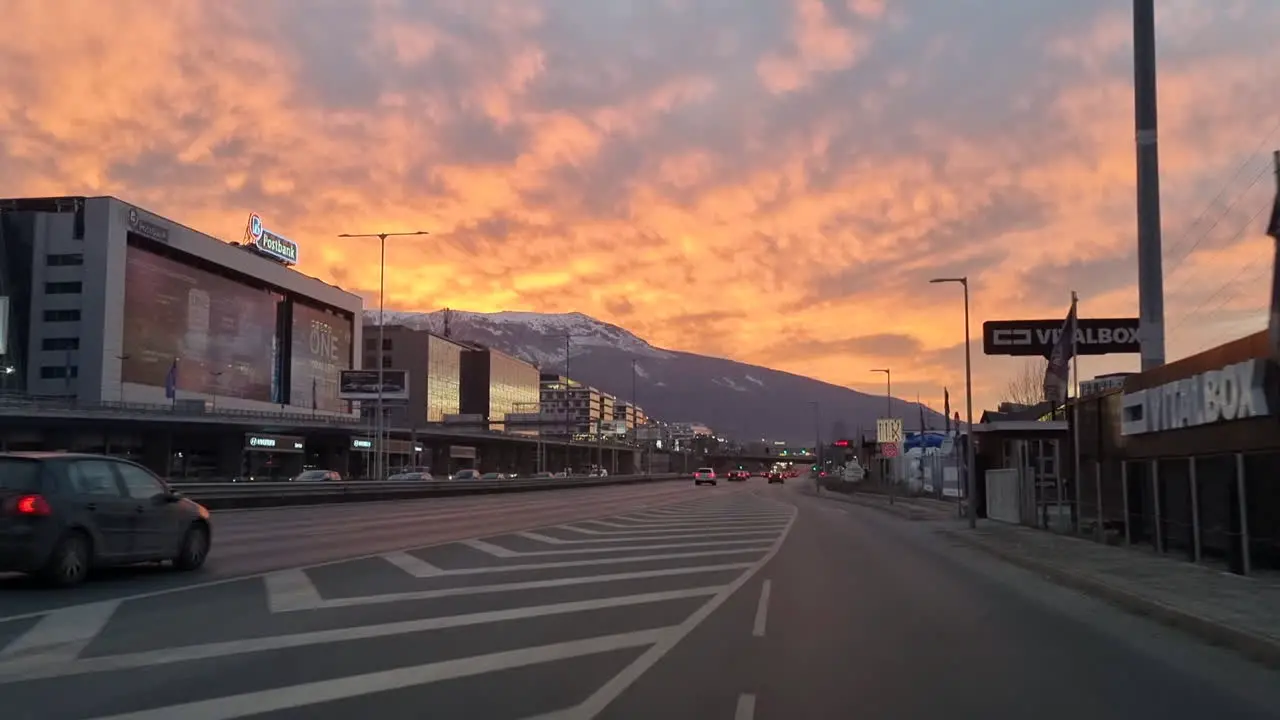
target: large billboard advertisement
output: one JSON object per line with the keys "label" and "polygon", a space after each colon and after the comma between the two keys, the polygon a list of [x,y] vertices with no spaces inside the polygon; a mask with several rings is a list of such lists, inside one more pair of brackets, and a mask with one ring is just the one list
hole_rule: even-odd
{"label": "large billboard advertisement", "polygon": [[345,411],[347,402],[339,397],[341,371],[351,367],[353,326],[350,318],[294,302],[292,311],[290,389],[290,404],[326,411]]}
{"label": "large billboard advertisement", "polygon": [[[379,370],[340,370],[340,379],[339,396],[345,400],[376,400],[379,396]],[[384,369],[381,374],[382,378],[382,399],[403,401],[409,398],[408,372],[403,370]]]}
{"label": "large billboard advertisement", "polygon": [[130,245],[127,249],[123,338],[122,381],[166,388],[176,360],[175,391],[184,391],[273,402],[273,371],[278,351],[276,329],[280,296]]}

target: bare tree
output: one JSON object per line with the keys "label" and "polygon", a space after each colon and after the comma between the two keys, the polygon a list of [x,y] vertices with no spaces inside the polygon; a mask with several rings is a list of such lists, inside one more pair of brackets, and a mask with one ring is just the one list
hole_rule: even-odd
{"label": "bare tree", "polygon": [[1044,401],[1043,383],[1048,364],[1047,360],[1043,358],[1032,358],[1025,361],[1019,371],[1010,378],[1001,401],[1027,406],[1034,406]]}

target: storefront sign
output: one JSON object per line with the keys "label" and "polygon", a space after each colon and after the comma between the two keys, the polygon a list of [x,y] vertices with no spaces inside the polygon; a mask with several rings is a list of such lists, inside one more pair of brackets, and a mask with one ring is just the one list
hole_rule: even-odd
{"label": "storefront sign", "polygon": [[[988,321],[983,324],[984,355],[1049,357],[1062,332],[1064,323],[1062,319],[1037,320]],[[1140,353],[1139,318],[1079,318],[1075,341],[1079,355],[1098,355],[1132,353]]]}
{"label": "storefront sign", "polygon": [[1159,386],[1125,394],[1122,401],[1122,435],[1135,435],[1269,416],[1270,410],[1265,388],[1265,362],[1260,359],[1252,359]]}
{"label": "storefront sign", "polygon": [[1088,380],[1080,381],[1079,390],[1081,397],[1089,397],[1123,389],[1126,378],[1134,373],[1117,373],[1117,374],[1098,377]]}
{"label": "storefront sign", "polygon": [[246,233],[247,238],[259,252],[286,265],[297,265],[299,257],[299,246],[293,241],[266,229],[259,215],[252,213],[249,218]]}
{"label": "storefront sign", "polygon": [[303,452],[305,444],[304,439],[296,436],[289,436],[258,434],[246,434],[245,439],[245,448],[252,451],[275,452]]}
{"label": "storefront sign", "polygon": [[449,446],[449,457],[453,459],[476,459],[477,455],[475,446]]}
{"label": "storefront sign", "polygon": [[127,210],[127,222],[130,229],[138,234],[167,244],[169,240],[169,229],[160,224],[143,218],[138,208],[130,207]]}
{"label": "storefront sign", "polygon": [[373,442],[371,439],[363,438],[352,438],[351,443],[351,449],[356,450],[371,450],[373,447]]}

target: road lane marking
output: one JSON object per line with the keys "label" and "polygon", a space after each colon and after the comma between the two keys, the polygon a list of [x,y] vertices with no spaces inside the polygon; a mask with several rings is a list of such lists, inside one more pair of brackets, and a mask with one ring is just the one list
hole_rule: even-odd
{"label": "road lane marking", "polygon": [[344,699],[579,657],[653,645],[670,633],[671,629],[657,629],[586,639],[490,654],[301,684],[268,690],[247,693],[98,718],[94,720],[169,720],[180,717],[184,720],[227,720],[314,705]]}
{"label": "road lane marking", "polygon": [[568,545],[637,542],[656,540],[672,540],[695,539],[730,536],[755,535],[776,535],[781,528],[766,530],[737,530],[717,532],[670,534],[652,538],[642,537],[616,537],[594,538],[566,539],[546,535],[542,533],[527,531],[514,533],[515,536],[534,541],[554,545]]}
{"label": "road lane marking", "polygon": [[610,525],[614,529],[602,530],[585,527],[575,524],[565,524],[556,526],[552,529],[562,530],[596,536],[613,536],[658,535],[666,533],[701,530],[724,531],[737,531],[754,529],[780,531],[785,524],[785,520],[764,523],[752,521],[748,522],[722,523],[703,525],[682,523],[673,527],[655,528],[639,526]]}
{"label": "road lane marking", "polygon": [[[380,557],[389,551],[385,549],[380,551],[316,562],[304,563],[296,566],[234,575],[209,581],[188,583],[156,590],[124,595],[110,600],[120,603],[169,595],[188,591],[205,589],[233,583],[265,578],[269,575],[291,569],[314,569]],[[581,521],[596,518],[616,518],[618,502],[634,501],[637,507],[666,507],[677,493],[667,491],[599,499],[590,498],[586,493],[573,495],[583,498],[583,502],[571,504],[567,507],[590,513],[573,521]],[[425,541],[398,548],[405,551],[418,550],[479,541],[483,537],[492,537],[490,532],[468,538],[455,538]],[[92,603],[58,607],[0,616],[0,622],[44,617],[53,612],[81,607]],[[524,524],[528,528],[548,527],[548,522],[538,518]],[[210,557],[210,565],[216,564],[222,556],[215,553]],[[596,509],[610,507],[610,511],[593,514]],[[500,557],[517,557],[523,553],[511,553]],[[548,508],[564,507],[563,501]],[[592,490],[602,490],[617,486],[603,486]],[[509,552],[499,547],[502,552]],[[463,511],[468,508],[458,508]]]}
{"label": "road lane marking", "polygon": [[47,614],[32,627],[9,643],[0,650],[0,666],[15,663],[32,666],[50,663],[62,663],[75,660],[83,649],[104,629],[121,603],[116,599],[55,610]]}
{"label": "road lane marking", "polygon": [[771,592],[771,580],[765,579],[762,584],[753,626],[753,636],[758,637],[765,637],[768,609]]}
{"label": "road lane marking", "polygon": [[670,568],[642,571],[538,580],[510,583],[445,588],[374,595],[325,599],[315,606],[297,609],[302,610],[328,609],[425,600],[481,594],[510,592],[626,581],[730,571],[751,568],[753,561],[703,566]]}
{"label": "road lane marking", "polygon": [[83,659],[61,665],[38,667],[22,667],[11,673],[0,665],[0,685],[37,680],[134,669],[265,652],[300,648],[496,623],[713,596],[722,590],[724,586],[708,586],[683,589],[523,607],[442,617],[423,618],[375,625],[358,626],[167,648]]}
{"label": "road lane marking", "polygon": [[397,551],[381,556],[386,560],[412,576],[418,578],[432,577],[444,574],[444,570],[422,559],[403,551]]}
{"label": "road lane marking", "polygon": [[743,549],[711,550],[686,553],[668,553],[638,556],[602,558],[554,562],[513,564],[441,570],[443,576],[462,576],[509,572],[551,570],[555,569],[598,566],[692,558],[709,557],[725,555],[739,555],[764,553],[766,548],[747,548]]}
{"label": "road lane marking", "polygon": [[292,569],[270,573],[263,578],[267,597],[268,608],[271,613],[280,613],[312,609],[324,602],[317,588],[303,569]]}
{"label": "road lane marking", "polygon": [[739,696],[736,707],[734,716],[734,720],[753,720],[755,712],[756,699],[754,694],[748,694],[744,693]]}
{"label": "road lane marking", "polygon": [[783,545],[799,514],[796,508],[789,524],[764,557],[692,614],[672,632],[666,635],[584,701],[575,707],[541,715],[525,720],[593,720],[647,671],[662,659],[680,642],[745,584],[776,555]]}
{"label": "road lane marking", "polygon": [[721,547],[727,544],[765,544],[758,549],[763,553],[773,541],[768,538],[755,538],[742,541],[684,542],[657,544],[644,544],[644,546],[626,547],[569,547],[562,550],[534,550],[518,552],[483,541],[469,541],[462,543],[479,550],[483,547],[493,548],[493,552],[485,551],[496,557],[543,557],[551,555],[586,555],[597,552],[633,552],[659,550],[679,550],[686,547]]}
{"label": "road lane marking", "polygon": [[482,540],[474,539],[470,540],[464,540],[461,544],[471,548],[499,558],[508,558],[520,556],[522,554]]}

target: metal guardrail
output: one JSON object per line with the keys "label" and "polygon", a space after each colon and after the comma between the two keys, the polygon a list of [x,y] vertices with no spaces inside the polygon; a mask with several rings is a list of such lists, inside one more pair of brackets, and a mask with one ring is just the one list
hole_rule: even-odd
{"label": "metal guardrail", "polygon": [[530,478],[502,480],[394,481],[193,483],[171,483],[172,489],[212,509],[289,506],[483,494],[519,492],[666,481],[692,477],[677,473],[668,474],[534,479]]}

